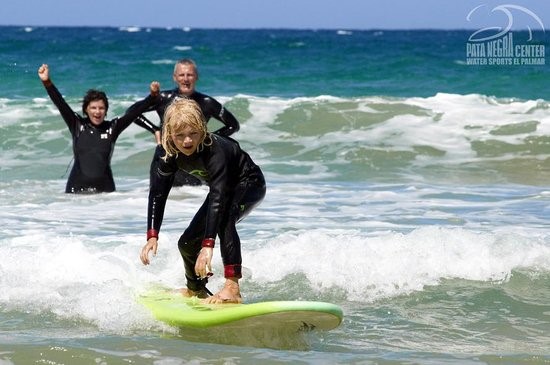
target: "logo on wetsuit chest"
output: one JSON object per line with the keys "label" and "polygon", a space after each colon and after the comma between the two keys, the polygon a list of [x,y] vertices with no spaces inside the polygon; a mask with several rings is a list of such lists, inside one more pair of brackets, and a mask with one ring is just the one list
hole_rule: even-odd
{"label": "logo on wetsuit chest", "polygon": [[204,170],[199,169],[196,169],[189,171],[190,174],[195,176],[203,178],[207,178],[208,176],[208,172]]}
{"label": "logo on wetsuit chest", "polygon": [[112,134],[112,128],[110,128],[106,130],[105,133],[101,133],[100,138],[103,139],[107,139],[110,137],[108,136]]}

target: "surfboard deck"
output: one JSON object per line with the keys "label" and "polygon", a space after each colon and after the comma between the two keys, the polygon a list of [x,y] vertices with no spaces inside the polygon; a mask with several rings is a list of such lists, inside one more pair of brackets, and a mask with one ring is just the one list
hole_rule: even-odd
{"label": "surfboard deck", "polygon": [[326,331],[339,327],[343,319],[343,312],[340,307],[332,303],[312,301],[269,301],[246,304],[202,304],[200,299],[193,297],[188,299],[176,291],[166,290],[153,290],[140,296],[139,301],[150,310],[155,318],[172,326],[182,328],[205,329],[222,327],[226,329],[269,329],[281,332],[297,332]]}

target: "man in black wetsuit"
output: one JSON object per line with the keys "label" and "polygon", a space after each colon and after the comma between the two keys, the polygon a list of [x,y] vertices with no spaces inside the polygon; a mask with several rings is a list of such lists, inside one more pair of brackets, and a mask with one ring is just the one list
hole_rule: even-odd
{"label": "man in black wetsuit", "polygon": [[[148,265],[150,252],[156,255],[158,247],[158,235],[163,219],[167,199],[177,171],[183,170],[196,176],[208,184],[209,192],[204,202],[179,240],[178,247],[184,262],[187,288],[180,291],[185,296],[197,296],[205,299],[205,303],[242,303],[239,280],[242,276],[241,242],[235,225],[250,213],[264,198],[266,191],[265,179],[261,170],[235,140],[207,132],[206,122],[197,103],[191,100],[181,99],[175,101],[167,108],[162,138],[162,146],[166,152],[159,160],[152,177],[149,195],[147,226],[147,242],[141,251],[140,258],[143,264]],[[205,284],[210,273],[215,237],[219,237],[224,270],[225,283],[223,288],[216,294],[209,298]]]}
{"label": "man in black wetsuit", "polygon": [[[138,116],[157,101],[160,85],[156,82],[151,83],[149,96],[131,106],[124,116],[109,121],[105,120],[108,107],[108,99],[104,92],[96,90],[89,90],[84,98],[82,108],[85,118],[74,112],[64,99],[50,79],[48,65],[44,64],[38,69],[38,74],[50,98],[59,110],[62,117],[71,132],[74,158],[74,163],[67,182],[65,193],[92,193],[111,192],[115,191],[115,185],[110,164],[112,155],[117,138]],[[150,130],[154,130],[154,126],[148,126]]]}
{"label": "man in black wetsuit", "polygon": [[[196,91],[195,87],[199,77],[198,73],[198,69],[194,61],[189,59],[182,59],[176,63],[174,68],[173,79],[177,86],[175,89],[161,91],[160,96],[160,102],[147,111],[156,110],[160,119],[160,130],[162,127],[165,110],[172,101],[181,98],[191,99],[198,103],[207,122],[212,117],[222,122],[225,125],[213,133],[223,136],[229,136],[238,131],[240,127],[239,123],[232,113],[225,109],[221,103],[209,96]],[[201,185],[200,180],[180,170],[176,175],[174,186],[189,185]],[[156,149],[151,166],[150,173],[152,176],[159,159],[164,153],[160,144]],[[145,123],[150,122],[145,117],[141,116],[136,119],[136,124],[144,126]],[[157,142],[159,137],[157,132],[156,136]]]}

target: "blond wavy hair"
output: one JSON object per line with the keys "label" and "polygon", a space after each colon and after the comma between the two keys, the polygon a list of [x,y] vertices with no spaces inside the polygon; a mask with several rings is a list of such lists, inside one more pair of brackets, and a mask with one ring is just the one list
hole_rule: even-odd
{"label": "blond wavy hair", "polygon": [[[199,106],[195,101],[188,99],[177,99],[172,102],[165,111],[161,142],[166,154],[163,158],[165,160],[169,157],[177,155],[179,151],[174,144],[172,137],[187,127],[197,131],[202,135],[199,143],[198,150],[203,148],[205,140],[209,135],[206,124],[205,118]],[[208,146],[212,140],[209,138]]]}

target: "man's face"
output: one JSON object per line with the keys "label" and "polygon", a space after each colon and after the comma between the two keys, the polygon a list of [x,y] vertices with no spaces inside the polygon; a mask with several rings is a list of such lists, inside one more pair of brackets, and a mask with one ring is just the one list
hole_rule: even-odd
{"label": "man's face", "polygon": [[180,93],[187,96],[191,94],[195,91],[195,87],[198,77],[194,66],[189,64],[178,64],[174,73],[173,77],[174,81],[178,86]]}

